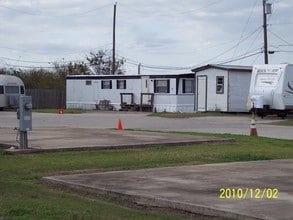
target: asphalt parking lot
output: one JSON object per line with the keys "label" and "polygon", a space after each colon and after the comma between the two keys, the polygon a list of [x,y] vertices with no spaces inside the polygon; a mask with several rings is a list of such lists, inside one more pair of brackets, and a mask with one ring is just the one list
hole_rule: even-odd
{"label": "asphalt parking lot", "polygon": [[[228,117],[224,116],[187,118],[179,119],[172,119],[156,117],[150,117],[148,113],[132,112],[99,112],[79,114],[59,114],[37,113],[33,112],[33,129],[32,133],[40,128],[72,127],[75,128],[98,128],[102,129],[109,128],[117,128],[118,119],[122,120],[124,129],[131,129],[177,131],[190,131],[212,133],[225,133],[249,135],[250,131],[250,121],[251,119],[249,115]],[[278,126],[269,124],[272,122],[281,121],[277,116],[272,118],[266,118],[262,119],[258,118],[256,119],[258,135],[266,137],[286,139],[293,139],[293,126]],[[0,128],[13,128],[18,126],[15,112],[0,112]]]}

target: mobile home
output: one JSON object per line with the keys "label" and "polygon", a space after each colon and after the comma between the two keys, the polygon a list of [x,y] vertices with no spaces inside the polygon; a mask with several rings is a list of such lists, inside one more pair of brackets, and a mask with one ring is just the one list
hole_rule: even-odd
{"label": "mobile home", "polygon": [[66,92],[66,108],[94,109],[103,100],[109,100],[114,109],[121,110],[123,103],[126,103],[130,105],[136,105],[141,108],[148,106],[151,106],[151,111],[156,111],[160,112],[164,111],[171,112],[194,112],[195,108],[194,91],[194,73],[186,73],[188,74],[168,75],[72,75],[67,77]]}
{"label": "mobile home", "polygon": [[248,99],[250,108],[253,108],[256,112],[258,116],[263,117],[270,113],[275,113],[279,116],[283,118],[287,115],[288,112],[293,110],[293,64],[281,64],[279,65],[257,65],[253,67],[249,93]]}
{"label": "mobile home", "polygon": [[218,65],[208,65],[193,69],[193,73],[178,74],[150,75],[73,75],[67,77],[66,104],[67,108],[94,109],[103,100],[108,100],[115,110],[122,110],[124,103],[131,106],[137,106],[138,110],[148,106],[149,110],[161,112],[185,112],[210,111],[233,112],[246,112],[248,111],[246,106],[252,67],[246,66]]}
{"label": "mobile home", "polygon": [[246,106],[249,89],[252,67],[250,66],[222,65],[218,65],[210,64],[191,70],[195,73],[196,85],[196,98],[195,96],[196,104],[196,111],[203,111],[201,112],[210,111],[233,112],[246,112],[248,111]]}
{"label": "mobile home", "polygon": [[3,110],[3,108],[17,108],[19,104],[19,98],[20,96],[25,94],[25,89],[24,84],[21,79],[15,76],[7,75],[0,75],[0,110]]}

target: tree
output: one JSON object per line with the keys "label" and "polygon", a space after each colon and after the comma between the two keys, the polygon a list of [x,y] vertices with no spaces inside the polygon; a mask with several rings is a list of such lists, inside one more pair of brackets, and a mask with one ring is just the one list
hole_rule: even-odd
{"label": "tree", "polygon": [[[95,72],[96,73],[100,75],[111,75],[112,73],[112,60],[111,56],[108,56],[104,50],[99,50],[97,53],[91,52],[90,53],[86,58],[89,63],[90,67],[92,67]],[[115,62],[115,74],[119,75],[120,74],[124,74],[123,66],[125,62],[126,61],[122,58],[123,59],[117,59]]]}

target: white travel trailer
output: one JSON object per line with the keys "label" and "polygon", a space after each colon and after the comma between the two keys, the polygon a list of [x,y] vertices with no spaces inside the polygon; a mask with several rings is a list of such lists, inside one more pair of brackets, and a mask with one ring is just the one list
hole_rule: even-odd
{"label": "white travel trailer", "polygon": [[0,110],[3,110],[3,108],[17,108],[19,103],[19,98],[20,96],[25,94],[25,89],[24,84],[21,79],[15,76],[7,75],[0,75]]}
{"label": "white travel trailer", "polygon": [[248,100],[248,105],[258,116],[263,117],[270,113],[274,113],[283,118],[286,117],[287,113],[293,110],[293,64],[281,64],[279,65],[257,65],[253,67]]}

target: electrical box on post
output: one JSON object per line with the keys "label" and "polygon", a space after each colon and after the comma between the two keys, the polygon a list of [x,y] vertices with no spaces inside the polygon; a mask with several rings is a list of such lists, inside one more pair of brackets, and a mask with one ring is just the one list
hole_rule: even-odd
{"label": "electrical box on post", "polygon": [[32,129],[32,97],[30,96],[21,96],[20,98],[18,115],[19,119],[19,130],[22,131],[26,132],[27,131],[31,131]]}

